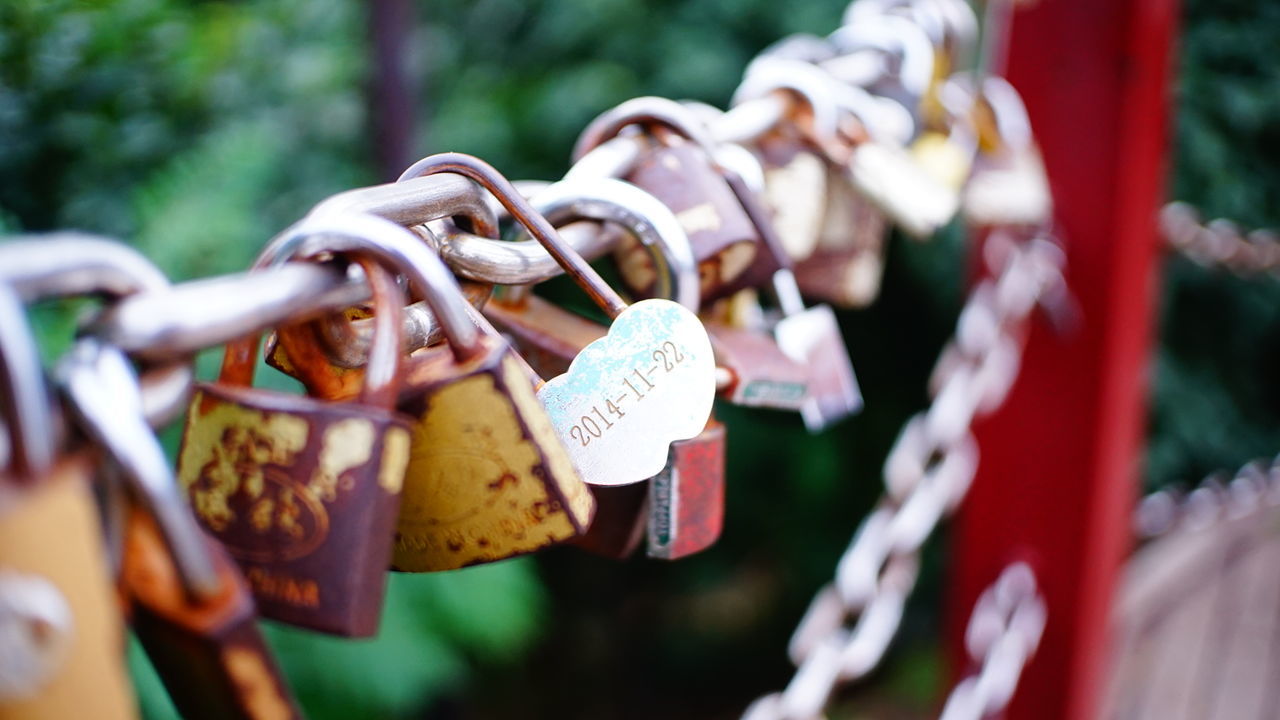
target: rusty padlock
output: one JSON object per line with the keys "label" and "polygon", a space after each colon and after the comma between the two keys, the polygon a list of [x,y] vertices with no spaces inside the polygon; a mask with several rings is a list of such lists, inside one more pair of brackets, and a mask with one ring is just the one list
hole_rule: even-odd
{"label": "rusty padlock", "polygon": [[[733,185],[737,175],[715,159],[715,144],[694,112],[673,101],[655,97],[633,98],[596,118],[580,135],[573,154],[576,160],[633,124],[646,127],[654,144],[650,151],[643,154],[624,178],[657,197],[675,213],[692,243],[701,278],[701,294],[704,303],[725,297],[742,288],[761,284],[779,265],[776,249],[763,244],[741,205],[740,190]],[[654,272],[646,254],[633,243],[625,242],[618,252],[619,267],[629,287],[642,297],[651,295]]]}
{"label": "rusty padlock", "polygon": [[[353,637],[369,637],[378,631],[394,524],[408,456],[410,418],[393,411],[400,380],[400,333],[403,296],[388,273],[369,258],[356,256],[371,286],[379,325],[370,355],[374,368],[363,374],[366,382],[357,402],[335,404],[312,398],[252,388],[258,337],[243,338],[228,345],[218,382],[201,384],[190,406],[178,463],[178,476],[203,527],[222,542],[243,568],[263,616],[318,631]],[[301,345],[292,333],[281,330],[281,345]],[[331,230],[319,220],[308,231],[319,234]]]}
{"label": "rusty padlock", "polygon": [[[824,177],[825,194],[819,197],[815,223],[802,223],[800,228],[777,223],[777,234],[795,263],[794,274],[803,295],[847,307],[866,305],[877,294],[883,265],[882,254],[887,227],[883,214],[852,187],[842,168],[832,160],[846,156],[848,144],[864,142],[870,138],[859,117],[872,114],[886,125],[883,102],[873,102],[871,98],[840,92],[828,74],[805,62],[765,56],[752,62],[746,79],[735,94],[735,103],[769,94],[781,95],[799,116],[783,127],[792,129],[789,135],[777,130],[759,141],[763,163],[788,168],[783,180],[800,181],[807,176],[793,168],[799,159],[808,159]],[[774,219],[783,220],[793,216],[814,217],[814,191],[797,192],[794,185],[774,205]],[[807,236],[812,231],[813,240],[802,245],[789,235]],[[804,188],[815,183],[811,178]]]}
{"label": "rusty padlock", "polygon": [[803,296],[845,308],[867,307],[878,296],[883,275],[888,225],[885,215],[854,188],[845,173],[833,166],[828,171],[828,200],[817,245],[812,255],[796,263],[794,274]]}
{"label": "rusty padlock", "polygon": [[143,416],[143,392],[128,360],[120,351],[89,337],[80,339],[58,364],[62,389],[83,433],[103,448],[132,488],[134,501],[147,497],[145,508],[131,514],[121,565],[121,576],[134,628],[180,712],[187,718],[292,718],[301,717],[257,629],[255,607],[239,572],[217,543],[203,534],[179,497],[161,491],[176,484],[161,445]]}
{"label": "rusty padlock", "polygon": [[95,458],[90,450],[55,458],[55,433],[50,417],[50,402],[38,355],[21,303],[5,283],[0,286],[0,402],[3,406],[1,427],[7,432],[7,460],[0,451],[0,639],[0,718],[18,720],[52,720],[83,715],[87,701],[92,703],[94,717],[123,720],[138,716],[123,663],[124,635],[117,602],[113,592],[100,523],[91,488]]}
{"label": "rusty padlock", "polygon": [[205,544],[216,569],[219,590],[211,596],[197,600],[183,590],[172,559],[150,515],[136,509],[128,514],[121,574],[126,596],[130,603],[132,626],[180,714],[189,720],[289,720],[303,717],[289,688],[257,626],[254,604],[246,583],[235,564],[212,538]]}
{"label": "rusty padlock", "polygon": [[718,539],[723,525],[725,484],[726,427],[712,418],[698,437],[672,444],[667,466],[662,472],[650,479],[647,518],[647,555],[656,558],[674,560],[705,550]]}
{"label": "rusty padlock", "polygon": [[[437,256],[413,234],[377,218],[347,217],[325,219],[358,227],[368,243],[352,232],[328,236],[312,249],[362,250],[400,267],[443,326],[449,344],[417,351],[409,360],[401,389],[400,408],[415,418],[391,564],[395,570],[420,572],[452,569],[529,552],[580,534],[587,527],[593,507],[591,498],[536,397],[522,363],[499,336],[481,333],[471,319],[457,282]],[[351,397],[350,383],[309,384],[324,372],[301,376],[311,391],[335,401]],[[271,244],[261,261],[269,263],[286,249],[302,228],[297,228]],[[358,377],[364,368],[348,371]]]}

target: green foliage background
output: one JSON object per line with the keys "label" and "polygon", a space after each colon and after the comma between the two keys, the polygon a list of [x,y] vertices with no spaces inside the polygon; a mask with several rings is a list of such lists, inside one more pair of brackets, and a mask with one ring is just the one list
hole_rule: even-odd
{"label": "green foliage background", "polygon": [[[962,298],[960,237],[955,231],[928,245],[893,244],[883,296],[874,308],[841,317],[867,400],[867,412],[823,436],[809,437],[791,416],[722,409],[732,429],[727,533],[714,551],[681,563],[610,563],[567,550],[448,574],[394,577],[382,633],[374,642],[338,642],[270,626],[270,636],[311,717],[729,717],[751,697],[782,684],[789,670],[783,651],[788,633],[876,494],[882,457],[903,419],[925,403],[924,381]],[[243,2],[8,0],[0,5],[0,226],[16,232],[76,227],[127,239],[178,280],[242,269],[266,239],[332,192],[380,180],[371,165],[363,87],[368,70],[363,4],[352,0],[247,0]],[[655,2],[635,0],[443,0],[418,4],[410,63],[421,90],[419,152],[455,150],[479,154],[513,177],[559,177],[576,133],[598,112],[637,94],[699,99],[723,106],[752,54],[786,33],[834,29],[842,0]],[[1194,481],[1205,472],[1280,450],[1280,282],[1239,280],[1174,259],[1167,264],[1159,351],[1155,361],[1147,486]],[[1271,57],[1280,40],[1280,1],[1186,2],[1172,194],[1250,225],[1276,223],[1280,191],[1280,67]],[[934,641],[945,547],[933,547],[901,647],[870,692],[860,692],[841,713],[928,710],[940,679]],[[147,717],[169,717],[173,710],[135,647],[130,654]],[[40,310],[40,330],[53,350],[70,335],[70,314]],[[216,356],[200,358],[206,378]]]}

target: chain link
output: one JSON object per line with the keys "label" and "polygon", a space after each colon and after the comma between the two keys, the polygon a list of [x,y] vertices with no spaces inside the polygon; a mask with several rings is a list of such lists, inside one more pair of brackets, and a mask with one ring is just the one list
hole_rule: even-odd
{"label": "chain link", "polygon": [[1236,223],[1219,218],[1202,225],[1200,213],[1184,202],[1173,202],[1166,205],[1160,212],[1160,231],[1170,246],[1198,264],[1207,267],[1222,266],[1241,276],[1253,276],[1267,274],[1280,276],[1280,235],[1270,229],[1256,229],[1243,235]]}
{"label": "chain link", "polygon": [[1133,517],[1134,533],[1140,541],[1151,541],[1180,529],[1196,530],[1211,527],[1217,520],[1239,517],[1249,514],[1264,504],[1280,505],[1280,453],[1270,461],[1255,460],[1243,465],[1233,476],[1224,471],[1211,474],[1189,492],[1175,488],[1162,489],[1148,495],[1138,504]]}
{"label": "chain link", "polygon": [[[975,286],[961,312],[956,334],[942,353],[931,380],[932,405],[906,422],[884,464],[885,494],[864,520],[838,563],[834,581],[819,591],[793,634],[788,651],[798,670],[785,690],[759,698],[744,712],[743,720],[811,720],[818,717],[838,684],[862,678],[878,665],[900,625],[906,601],[916,582],[921,547],[942,519],[957,509],[977,470],[978,450],[970,429],[973,419],[998,409],[1016,378],[1027,319],[1041,297],[1061,282],[1064,258],[1059,248],[1042,235],[1020,243],[1006,232],[996,231],[988,241],[1001,247],[988,254],[990,274]],[[982,700],[983,707],[999,698],[991,679],[979,687],[962,692]],[[1001,654],[996,673],[1023,663]]]}
{"label": "chain link", "polygon": [[1045,602],[1038,590],[1035,576],[1029,567],[1021,562],[1007,566],[992,586],[986,589],[978,599],[966,630],[965,641],[971,660],[979,666],[979,671],[960,681],[950,693],[940,716],[941,720],[977,720],[1001,713],[1012,698],[1023,670],[1037,648],[1046,623],[1047,613]]}

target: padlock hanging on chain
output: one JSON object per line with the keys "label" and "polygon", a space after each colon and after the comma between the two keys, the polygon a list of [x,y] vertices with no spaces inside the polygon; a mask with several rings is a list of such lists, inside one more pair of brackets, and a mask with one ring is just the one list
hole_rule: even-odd
{"label": "padlock hanging on chain", "polygon": [[[410,418],[394,411],[401,380],[400,330],[403,295],[385,269],[369,256],[350,251],[372,288],[377,329],[363,388],[357,401],[336,404],[309,397],[252,388],[258,337],[246,337],[228,345],[218,381],[200,385],[189,410],[178,461],[178,476],[202,525],[222,543],[243,568],[263,616],[321,632],[353,637],[374,636],[379,624],[394,526],[408,457]],[[358,222],[317,219],[289,231],[292,240],[378,231],[370,216],[367,229]],[[280,329],[281,345],[301,371],[312,367],[319,343],[300,337],[312,324]],[[311,255],[325,250],[313,243]]]}
{"label": "padlock hanging on chain", "polygon": [[[705,549],[719,536],[723,515],[724,459],[723,428],[711,420],[709,430],[671,444],[666,467],[642,486],[593,486],[598,511],[589,531],[573,544],[597,554],[618,558],[630,556],[649,530],[652,555],[672,560]],[[670,211],[653,197],[631,185],[610,179],[589,181],[573,177],[547,187],[535,195],[530,203],[554,225],[583,217],[622,223],[653,256],[653,266],[661,270],[654,283],[663,295],[695,309],[699,304],[697,272],[687,238]],[[517,338],[518,348],[529,348],[555,365],[547,370],[564,373],[586,345],[605,334],[606,329],[529,293],[525,287],[517,293],[500,293],[485,311],[500,327]],[[659,527],[661,541],[655,541],[652,530]]]}
{"label": "padlock hanging on chain", "polygon": [[[376,245],[358,245],[353,239],[329,238],[329,249],[334,241],[375,253],[407,274],[444,328],[448,344],[419,350],[410,357],[403,375],[398,406],[412,417],[409,457],[394,538],[391,569],[419,572],[451,569],[526,553],[577,535],[585,529],[592,511],[592,500],[535,397],[523,364],[500,337],[477,330],[454,277],[425,243],[407,231],[373,218],[380,226]],[[332,401],[352,398],[352,384],[344,376],[361,377],[367,369],[336,370],[318,353],[306,372],[292,369],[312,390]],[[287,243],[282,238],[269,247],[262,260],[282,254]]]}
{"label": "padlock hanging on chain", "polygon": [[54,720],[82,714],[86,699],[92,698],[95,716],[110,720],[128,720],[138,715],[123,664],[124,636],[118,604],[111,582],[93,490],[95,453],[89,448],[62,455],[55,446],[56,435],[50,411],[50,397],[22,302],[4,280],[0,282],[0,403],[0,429],[7,434],[6,453],[0,455],[0,655],[0,718]]}

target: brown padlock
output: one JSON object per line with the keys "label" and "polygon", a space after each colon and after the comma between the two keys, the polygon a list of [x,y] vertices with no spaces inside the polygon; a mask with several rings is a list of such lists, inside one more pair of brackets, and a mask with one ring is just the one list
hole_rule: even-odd
{"label": "brown padlock", "polygon": [[[521,360],[499,336],[481,333],[472,321],[456,280],[435,254],[414,235],[381,219],[366,217],[326,218],[326,223],[343,222],[350,227],[345,233],[326,235],[328,250],[364,250],[400,267],[443,326],[449,344],[417,351],[408,362],[400,395],[400,407],[413,417],[410,449],[391,563],[393,569],[418,572],[451,569],[526,553],[583,533],[593,510],[593,502],[539,402]],[[316,372],[299,373],[309,390],[335,401],[351,397],[350,382],[315,384],[328,371],[322,367]],[[289,246],[289,235],[272,245],[276,250]],[[310,220],[290,231],[293,235],[303,232]],[[346,371],[358,377],[365,369]]]}
{"label": "brown padlock", "polygon": [[835,168],[829,168],[828,199],[816,248],[808,257],[797,262],[794,271],[799,288],[805,297],[830,303],[843,308],[866,307],[878,296],[883,273],[888,224],[885,215],[853,187],[843,172]]}
{"label": "brown padlock", "polygon": [[126,594],[131,606],[132,626],[180,714],[188,720],[286,720],[303,717],[257,626],[253,601],[240,571],[217,542],[210,539],[206,544],[218,576],[219,590],[208,598],[197,600],[184,591],[171,558],[150,516],[137,509],[129,514],[121,572]]}
{"label": "brown padlock", "polygon": [[0,637],[0,718],[18,720],[56,720],[83,715],[89,702],[97,719],[124,720],[138,716],[123,664],[123,629],[108,570],[102,532],[91,488],[95,458],[88,450],[55,459],[48,395],[34,342],[26,322],[23,307],[5,284],[0,287],[0,400],[3,430],[7,431],[8,463],[0,453]]}
{"label": "brown padlock", "polygon": [[[655,146],[641,157],[625,178],[658,198],[675,212],[689,237],[699,267],[703,303],[710,302],[745,288],[765,283],[782,261],[775,248],[764,243],[742,204],[742,193],[749,192],[739,176],[715,160],[713,143],[692,111],[673,101],[652,97],[632,99],[597,117],[580,135],[573,154],[576,160],[632,124],[647,127]],[[654,271],[633,243],[625,242],[619,252],[619,266],[628,285],[641,296],[647,296]]]}
{"label": "brown padlock", "polygon": [[[251,388],[258,337],[243,338],[228,346],[218,382],[201,385],[191,403],[178,464],[178,476],[203,527],[221,541],[241,565],[263,616],[319,631],[353,637],[367,637],[377,633],[401,488],[408,457],[410,419],[392,410],[398,395],[402,293],[384,269],[367,257],[356,256],[372,288],[378,326],[370,358],[376,369],[363,374],[366,382],[358,402],[335,404],[312,398]],[[280,332],[282,345],[301,345],[288,331]]]}

